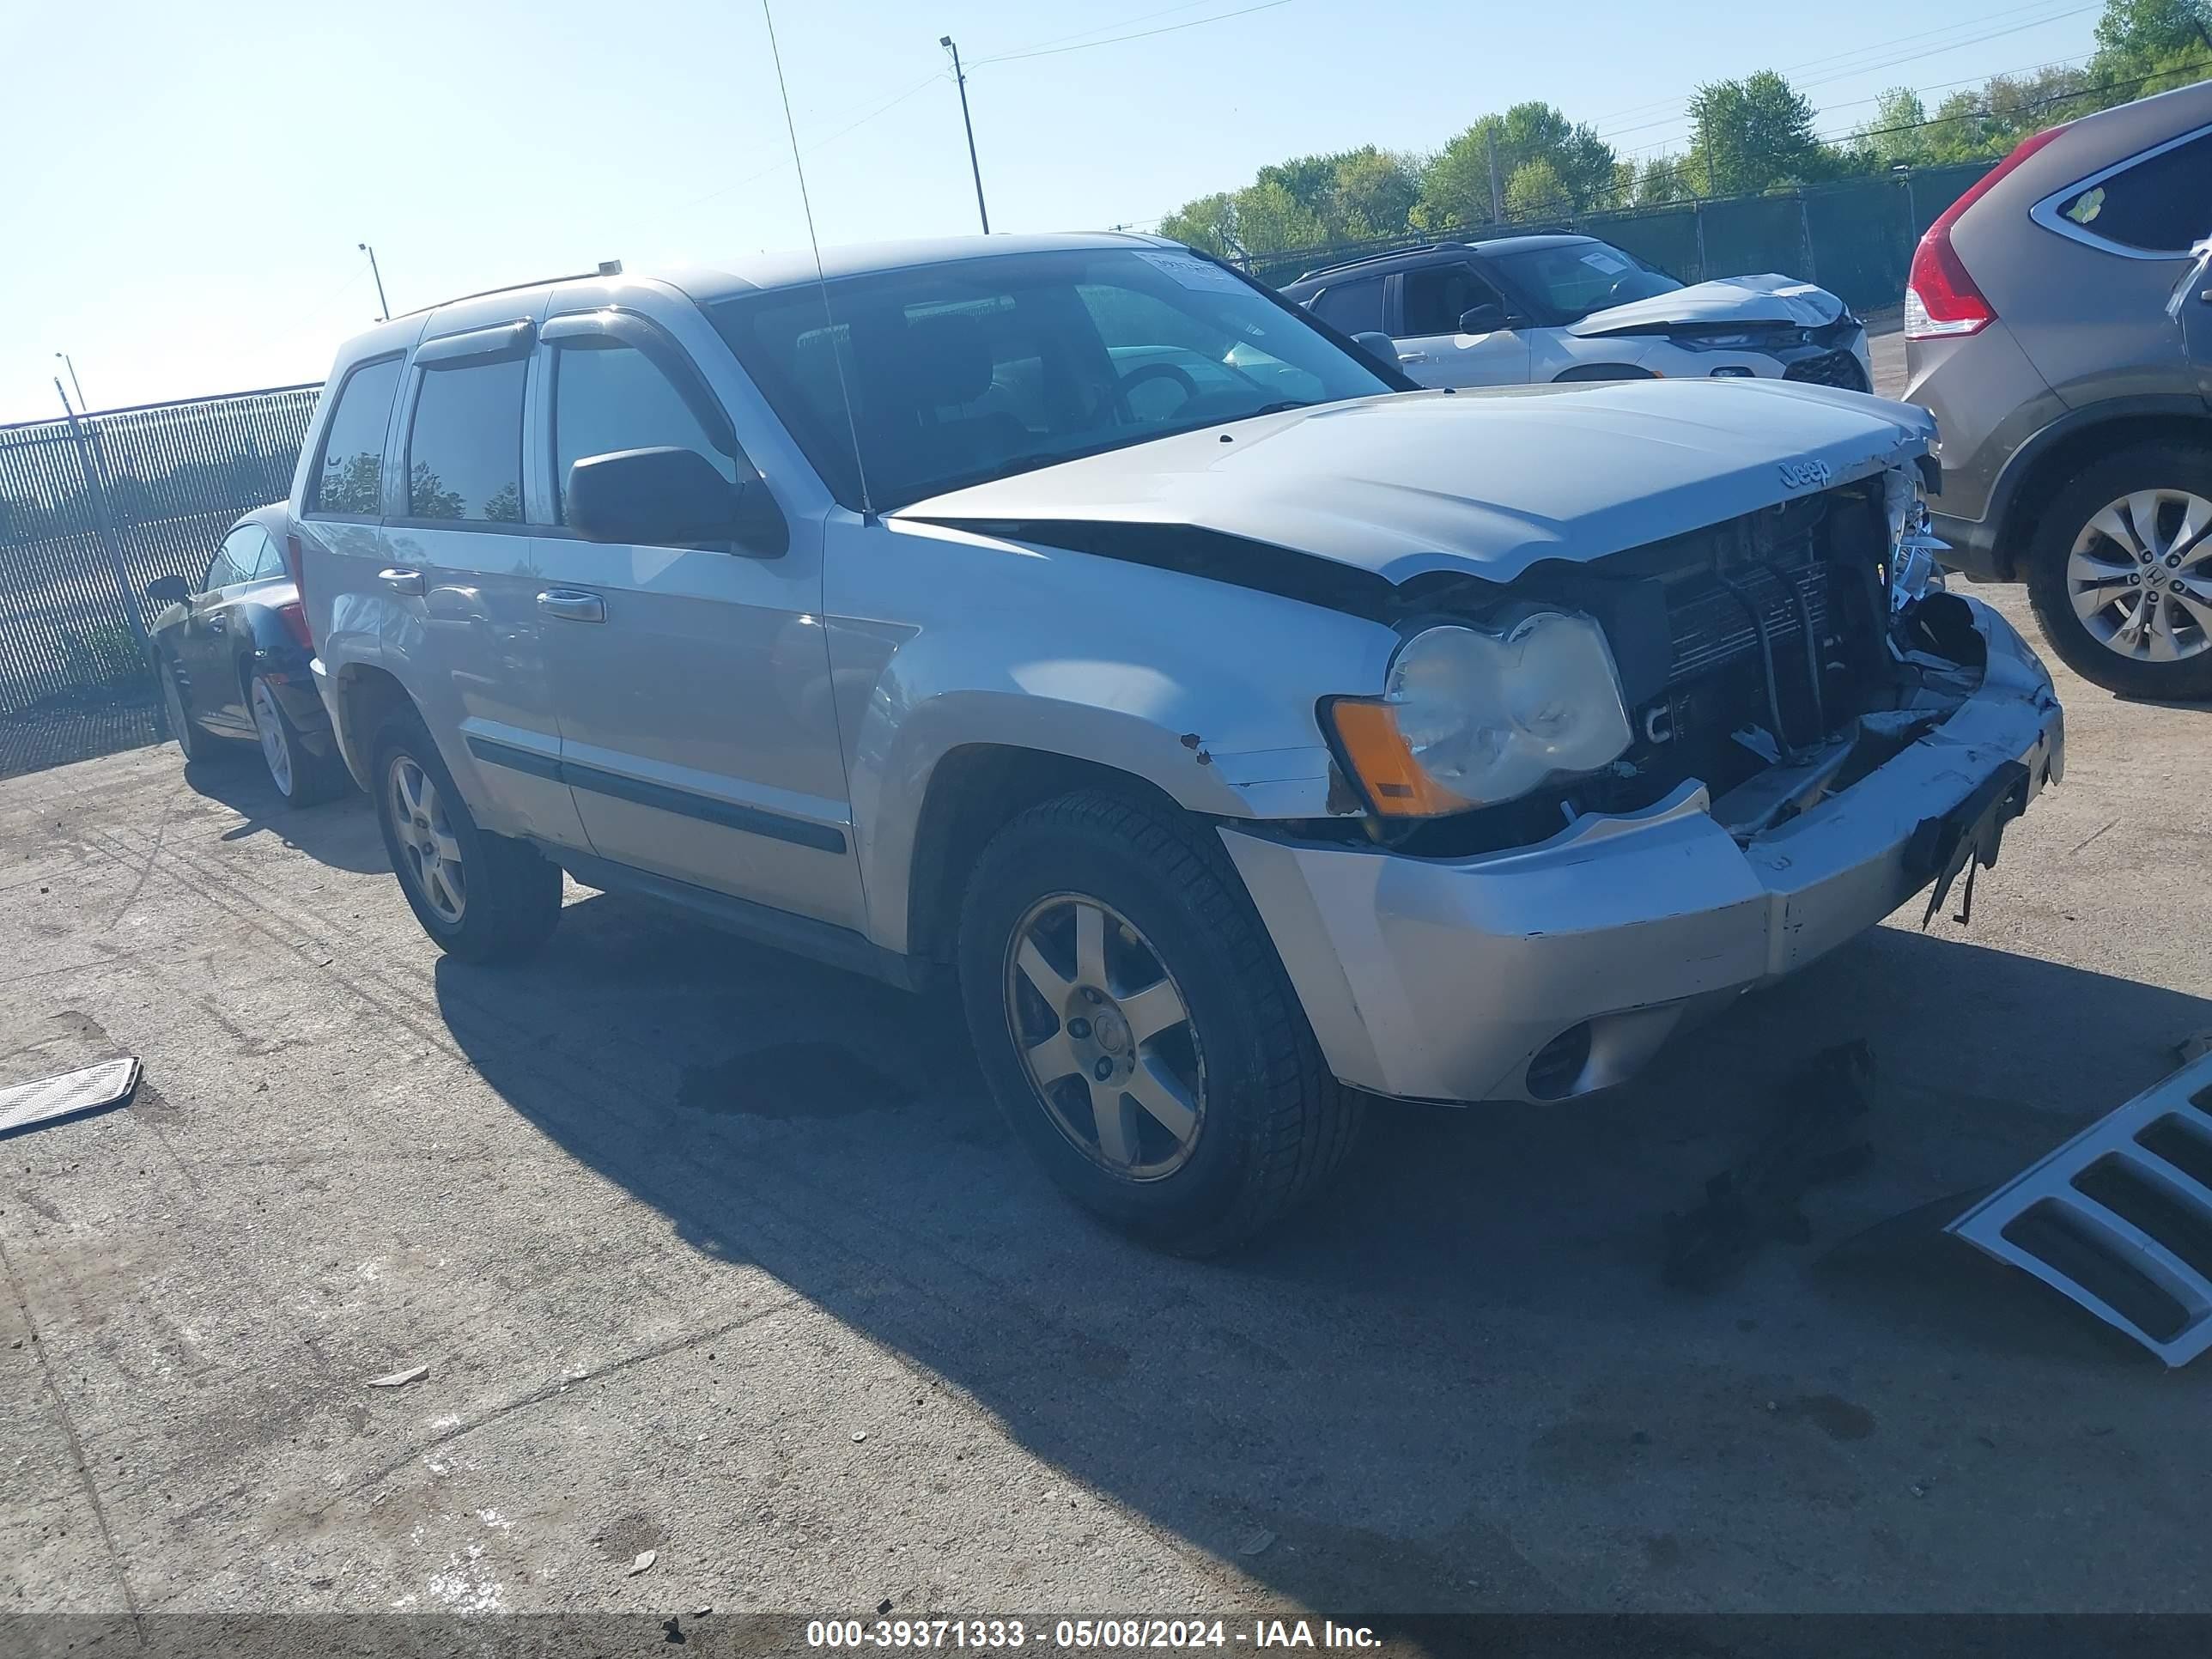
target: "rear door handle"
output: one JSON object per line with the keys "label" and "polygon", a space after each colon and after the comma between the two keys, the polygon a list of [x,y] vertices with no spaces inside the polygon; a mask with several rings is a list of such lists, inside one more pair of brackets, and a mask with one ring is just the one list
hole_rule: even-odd
{"label": "rear door handle", "polygon": [[424,592],[424,581],[420,571],[410,568],[387,568],[379,572],[379,579],[395,594],[419,596]]}
{"label": "rear door handle", "polygon": [[603,596],[589,591],[565,588],[554,588],[541,592],[537,598],[538,609],[547,616],[579,622],[603,623],[605,617]]}

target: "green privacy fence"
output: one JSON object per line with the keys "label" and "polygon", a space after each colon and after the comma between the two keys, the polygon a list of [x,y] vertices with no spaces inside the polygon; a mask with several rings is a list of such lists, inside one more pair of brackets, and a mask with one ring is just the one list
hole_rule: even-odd
{"label": "green privacy fence", "polygon": [[[1991,162],[1972,162],[1862,177],[1771,194],[1686,202],[1651,208],[1613,210],[1486,226],[1453,234],[1462,241],[1553,231],[1578,231],[1609,240],[1687,283],[1729,276],[1777,272],[1817,283],[1861,311],[1900,303],[1913,246],[1931,222],[1990,169]],[[1408,236],[1249,256],[1235,261],[1260,280],[1279,285],[1323,264],[1419,245],[1425,238]]]}

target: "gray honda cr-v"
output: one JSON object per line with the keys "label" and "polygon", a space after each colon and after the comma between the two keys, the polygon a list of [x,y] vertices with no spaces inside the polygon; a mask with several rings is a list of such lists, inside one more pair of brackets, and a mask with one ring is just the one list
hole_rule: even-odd
{"label": "gray honda cr-v", "polygon": [[1942,477],[1933,528],[1952,548],[1948,561],[1976,580],[2026,580],[2043,629],[2060,657],[2087,679],[2128,696],[2185,698],[2212,696],[2212,284],[2196,246],[2212,234],[2212,82],[2099,112],[2028,138],[1933,224],[1917,248],[1905,297],[1909,397],[1938,417]]}

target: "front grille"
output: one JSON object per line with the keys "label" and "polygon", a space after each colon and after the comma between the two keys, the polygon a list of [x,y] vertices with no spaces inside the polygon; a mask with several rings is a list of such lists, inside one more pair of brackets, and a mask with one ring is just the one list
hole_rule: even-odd
{"label": "front grille", "polygon": [[1802,562],[1776,563],[1738,570],[1730,576],[1736,592],[1713,576],[1669,596],[1668,619],[1672,655],[1668,677],[1670,689],[1761,653],[1759,627],[1753,620],[1754,611],[1765,624],[1769,643],[1779,657],[1786,647],[1802,662],[1803,624],[1809,617],[1817,640],[1826,640],[1830,627],[1826,569],[1802,548]]}
{"label": "front grille", "polygon": [[1719,791],[1758,762],[1730,735],[1751,727],[1766,730],[1784,751],[1819,740],[1844,704],[1838,696],[1851,672],[1879,649],[1878,641],[1856,637],[1880,622],[1843,589],[1849,579],[1828,556],[1836,535],[1852,536],[1851,520],[1833,519],[1832,498],[1822,495],[1733,521],[1688,539],[1654,571],[1663,590],[1668,652],[1663,691],[1636,714],[1641,732],[1671,752],[1661,767],[1703,776]]}
{"label": "front grille", "polygon": [[1871,389],[1856,357],[1847,350],[1836,350],[1796,361],[1786,368],[1783,378],[1786,380],[1828,386],[1862,392]]}

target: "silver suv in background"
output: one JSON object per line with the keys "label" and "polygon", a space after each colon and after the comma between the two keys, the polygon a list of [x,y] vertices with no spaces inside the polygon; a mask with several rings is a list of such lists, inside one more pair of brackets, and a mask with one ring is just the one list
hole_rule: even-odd
{"label": "silver suv in background", "polygon": [[2126,695],[2168,699],[2212,696],[2212,286],[2194,249],[2212,233],[2212,82],[2099,112],[2028,138],[1933,223],[1915,252],[1905,307],[1909,397],[1936,415],[1942,471],[1932,528],[1952,549],[1946,560],[1975,580],[2026,580],[2042,629],[2059,656],[2087,679]]}
{"label": "silver suv in background", "polygon": [[1884,587],[1917,517],[1929,416],[1868,396],[1767,380],[1629,381],[1486,393],[1425,392],[1242,274],[1158,238],[998,236],[785,258],[655,279],[610,271],[472,297],[386,324],[343,349],[302,452],[294,500],[321,689],[347,762],[368,788],[404,896],[440,948],[469,961],[520,958],[547,941],[562,912],[562,871],[901,985],[956,979],[984,1074],[1018,1138],[1079,1202],[1147,1237],[1194,1251],[1242,1238],[1312,1191],[1346,1156],[1365,1092],[1441,1102],[1568,1100],[1629,1078],[1680,1024],[1847,940],[1981,850],[2060,768],[2063,724],[2047,675],[2002,617],[1962,597]]}

